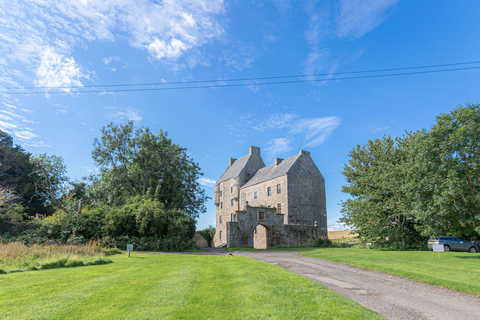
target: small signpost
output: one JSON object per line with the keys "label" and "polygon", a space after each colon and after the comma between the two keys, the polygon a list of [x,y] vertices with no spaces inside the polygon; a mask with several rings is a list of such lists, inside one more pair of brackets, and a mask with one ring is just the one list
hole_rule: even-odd
{"label": "small signpost", "polygon": [[133,244],[127,244],[128,257],[130,257],[130,252],[133,251]]}
{"label": "small signpost", "polygon": [[440,258],[440,252],[444,252],[445,251],[444,246],[443,244],[433,244],[432,247],[434,252],[438,252],[439,260]]}

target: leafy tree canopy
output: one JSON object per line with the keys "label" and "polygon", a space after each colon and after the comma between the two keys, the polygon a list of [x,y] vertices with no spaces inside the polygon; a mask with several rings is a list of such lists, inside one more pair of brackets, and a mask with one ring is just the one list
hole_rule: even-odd
{"label": "leafy tree canopy", "polygon": [[[2,194],[8,198],[8,203],[3,203],[3,209],[7,210],[6,208],[11,205],[19,205],[24,208],[28,214],[33,215],[37,212],[41,212],[45,210],[44,204],[44,200],[36,191],[35,182],[39,177],[34,173],[35,165],[30,160],[31,155],[24,150],[19,145],[14,145],[12,137],[7,133],[0,130],[0,189],[3,190]],[[17,206],[15,210],[18,211],[20,207]]]}
{"label": "leafy tree canopy", "polygon": [[152,195],[165,206],[166,210],[177,209],[183,210],[190,217],[197,218],[199,214],[206,211],[205,202],[208,198],[198,182],[198,178],[202,175],[198,166],[186,153],[186,149],[174,144],[161,129],[156,136],[147,128],[142,127],[135,130],[131,121],[124,125],[119,125],[112,123],[101,129],[102,135],[100,139],[95,139],[92,157],[100,169],[100,175],[94,179],[91,190],[96,200],[113,205],[123,205],[128,197]]}
{"label": "leafy tree canopy", "polygon": [[350,160],[344,167],[342,173],[345,177],[348,184],[342,187],[343,192],[350,194],[351,198],[342,203],[342,221],[355,227],[360,236],[367,240],[390,246],[396,246],[403,249],[418,243],[420,239],[414,228],[414,219],[410,212],[410,203],[404,191],[406,169],[410,166],[409,155],[409,150],[411,142],[416,135],[407,135],[406,137],[393,139],[389,136],[367,142],[365,146],[358,146],[349,153]]}
{"label": "leafy tree canopy", "polygon": [[454,234],[460,237],[473,238],[477,237],[480,232],[480,108],[478,103],[458,107],[451,112],[438,115],[435,123],[429,131],[424,131],[414,142],[412,155],[414,160],[408,172],[408,178],[409,182],[406,190],[411,198],[419,229],[425,236],[438,236],[448,234]]}

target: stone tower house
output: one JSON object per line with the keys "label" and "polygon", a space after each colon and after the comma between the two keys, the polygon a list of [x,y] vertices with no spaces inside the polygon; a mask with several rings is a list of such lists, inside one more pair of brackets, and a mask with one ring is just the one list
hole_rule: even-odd
{"label": "stone tower house", "polygon": [[302,150],[296,155],[286,159],[275,158],[274,163],[266,167],[260,154],[260,148],[251,146],[249,154],[239,159],[230,158],[227,169],[215,185],[216,225],[215,246],[240,247],[308,246],[314,245],[319,236],[327,236],[325,184],[324,178],[307,151]]}

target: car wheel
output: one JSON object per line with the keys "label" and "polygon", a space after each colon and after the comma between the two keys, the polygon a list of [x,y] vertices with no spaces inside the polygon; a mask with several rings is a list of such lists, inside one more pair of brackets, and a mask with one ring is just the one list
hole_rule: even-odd
{"label": "car wheel", "polygon": [[450,250],[450,246],[448,245],[444,245],[444,250],[445,252],[449,252]]}
{"label": "car wheel", "polygon": [[472,253],[476,253],[477,251],[477,249],[476,248],[472,246],[472,247],[469,248],[468,252]]}

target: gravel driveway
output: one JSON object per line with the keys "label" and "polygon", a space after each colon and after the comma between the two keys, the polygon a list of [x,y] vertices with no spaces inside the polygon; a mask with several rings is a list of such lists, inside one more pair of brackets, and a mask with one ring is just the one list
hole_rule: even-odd
{"label": "gravel driveway", "polygon": [[[457,320],[470,319],[480,319],[480,298],[446,289],[379,272],[366,270],[324,260],[299,256],[299,252],[287,251],[228,251],[232,255],[244,256],[275,265],[299,274],[319,283],[368,308],[389,319],[453,319]],[[224,255],[227,251],[215,249],[206,254]]]}

